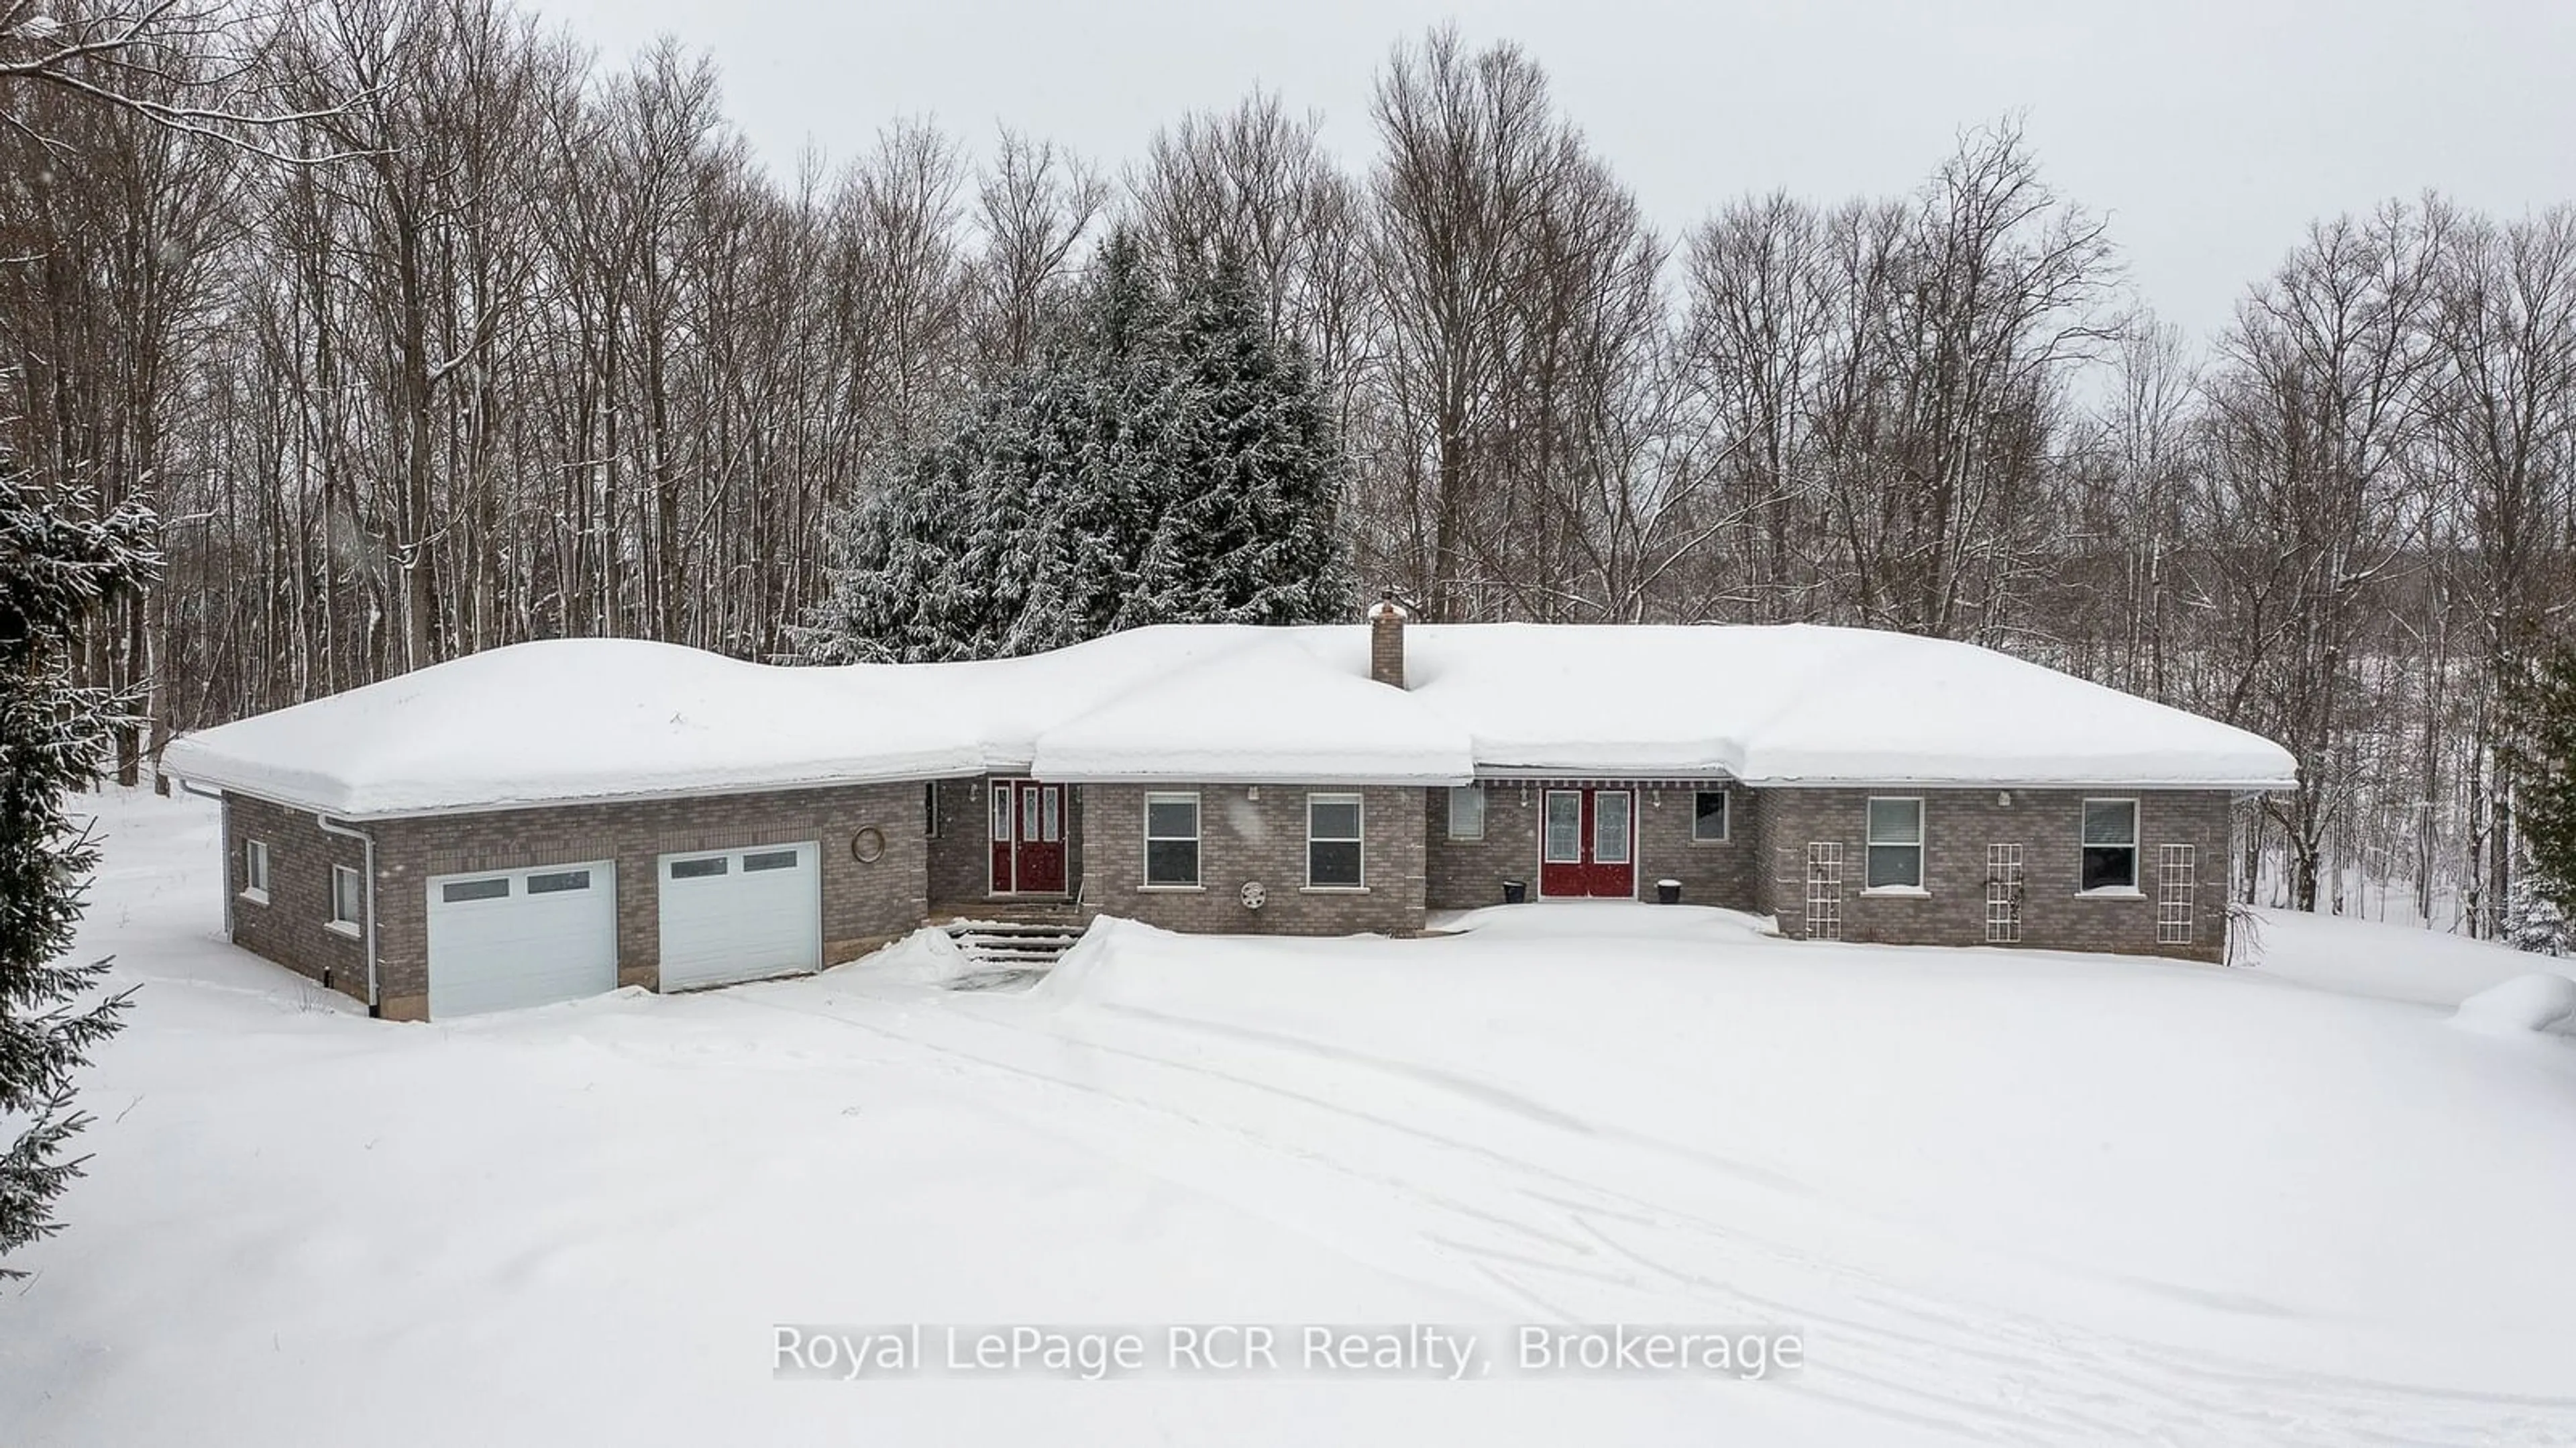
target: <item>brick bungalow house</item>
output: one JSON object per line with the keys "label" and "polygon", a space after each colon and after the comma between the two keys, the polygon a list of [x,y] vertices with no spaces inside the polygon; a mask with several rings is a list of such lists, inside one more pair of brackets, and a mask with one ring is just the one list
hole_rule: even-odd
{"label": "brick bungalow house", "polygon": [[1416,934],[1436,911],[1497,904],[1652,899],[1671,881],[1684,901],[1770,915],[1784,937],[1913,944],[1985,944],[2222,959],[2233,801],[2293,783],[2288,753],[2260,737],[1963,643],[1829,627],[1419,625],[1381,604],[1364,626],[1146,628],[1033,658],[954,664],[782,669],[633,640],[561,640],[502,648],[173,741],[164,770],[223,803],[229,933],[235,942],[399,1019],[425,1019],[574,998],[624,984],[671,991],[812,969],[849,959],[933,919],[1011,909],[1119,915],[1185,931]]}

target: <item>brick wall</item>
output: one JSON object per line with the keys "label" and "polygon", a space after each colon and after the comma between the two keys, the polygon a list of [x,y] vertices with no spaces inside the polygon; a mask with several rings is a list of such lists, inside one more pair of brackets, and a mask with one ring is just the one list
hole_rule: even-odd
{"label": "brick wall", "polygon": [[[1758,892],[1786,935],[1806,935],[1806,848],[1813,840],[1842,842],[1841,938],[1862,943],[1985,944],[1990,844],[2022,845],[2024,878],[2020,945],[2033,948],[2159,954],[2216,962],[2224,957],[2231,818],[2229,795],[2218,791],[2011,790],[2007,806],[1998,790],[1907,790],[1777,789],[1760,791],[1759,852],[1764,863]],[[1924,800],[1925,896],[1865,895],[1865,800],[1873,794],[1919,796]],[[2079,894],[2081,803],[2087,798],[2135,798],[2139,801],[2140,889],[2134,897]],[[2159,846],[2195,845],[2198,875],[2189,943],[2158,943]]]}
{"label": "brick wall", "polygon": [[928,846],[928,898],[935,903],[982,899],[988,893],[991,867],[990,838],[986,784],[983,778],[937,780],[935,787],[938,806],[939,830]]}
{"label": "brick wall", "polygon": [[[919,781],[629,803],[574,805],[384,821],[367,826],[377,836],[379,989],[386,1015],[410,1020],[425,1017],[427,1000],[426,881],[442,874],[615,860],[620,983],[658,987],[658,856],[675,852],[819,840],[825,962],[845,961],[919,925],[927,910],[927,848]],[[884,854],[870,863],[854,858],[851,837],[867,825],[883,832]]]}
{"label": "brick wall", "polygon": [[[1407,936],[1423,928],[1425,904],[1423,789],[1406,787],[1259,786],[1259,800],[1248,799],[1246,785],[1090,785],[1080,787],[1089,839],[1085,903],[1096,910],[1183,931],[1323,935],[1370,932]],[[1199,793],[1201,808],[1200,889],[1147,889],[1142,886],[1144,795],[1169,791]],[[1308,793],[1355,793],[1363,799],[1363,892],[1305,890]],[[1240,899],[1241,885],[1255,879],[1266,885],[1268,902],[1258,912],[1245,908]]]}
{"label": "brick wall", "polygon": [[[939,831],[929,849],[929,896],[934,903],[952,903],[984,899],[988,895],[992,871],[989,790],[993,778],[1026,776],[988,776],[937,781]],[[1082,876],[1082,788],[1066,787],[1063,826],[1069,892],[1080,887]]]}
{"label": "brick wall", "polygon": [[1725,841],[1696,841],[1692,837],[1695,786],[1640,789],[1636,809],[1641,898],[1652,899],[1657,879],[1674,878],[1683,881],[1683,902],[1753,911],[1759,857],[1752,844],[1751,810],[1757,808],[1754,793],[1740,786],[1711,785],[1729,792],[1729,827]]}
{"label": "brick wall", "polygon": [[1481,839],[1452,839],[1449,835],[1449,789],[1436,787],[1425,791],[1426,903],[1432,909],[1466,909],[1501,903],[1504,879],[1526,881],[1534,894],[1536,888],[1538,807],[1535,794],[1516,784],[1496,783],[1486,786],[1486,816]]}
{"label": "brick wall", "polygon": [[[1925,897],[1863,894],[1866,790],[1733,789],[1730,840],[1691,841],[1691,788],[1642,786],[1637,811],[1641,895],[1661,876],[1682,879],[1685,901],[1771,911],[1785,934],[1803,936],[1807,843],[1839,839],[1845,852],[1840,934],[1853,942],[1984,944],[1989,844],[2024,846],[2023,946],[2223,959],[2231,812],[2224,792],[2140,791],[2140,892],[2131,898],[2078,895],[2080,804],[2089,792],[2013,790],[2006,806],[1994,790],[1925,790]],[[919,782],[618,804],[568,806],[376,822],[379,998],[388,1017],[426,1016],[426,880],[437,875],[614,859],[622,983],[658,986],[658,856],[671,852],[820,840],[826,961],[846,960],[921,923],[931,898],[980,898],[989,868],[983,780],[941,781],[939,842],[926,838]],[[1143,889],[1143,786],[1093,785],[1068,790],[1068,869],[1091,907],[1179,930],[1313,935],[1419,931],[1426,910],[1498,903],[1502,878],[1536,881],[1539,785],[1489,784],[1484,839],[1449,841],[1445,789],[1364,787],[1366,888],[1359,892],[1304,889],[1307,794],[1353,791],[1269,784],[1254,801],[1242,785],[1201,785],[1201,889]],[[364,997],[364,941],[329,929],[331,865],[362,866],[362,843],[323,832],[310,815],[233,794],[225,800],[224,829],[233,941],[331,988]],[[2195,845],[2199,872],[2188,944],[2157,941],[2158,846]],[[265,905],[238,898],[245,883],[245,841],[270,845],[270,898]],[[865,864],[851,854],[851,835],[870,824],[884,832],[885,854]],[[1240,885],[1256,878],[1269,888],[1262,911],[1242,906]],[[1084,820],[1104,829],[1084,869]]]}
{"label": "brick wall", "polygon": [[[1749,814],[1759,806],[1756,794],[1741,787],[1712,784],[1730,790],[1730,831],[1726,842],[1698,842],[1691,839],[1695,786],[1637,785],[1636,815],[1639,898],[1652,899],[1658,878],[1681,879],[1684,902],[1755,910],[1758,861]],[[1485,831],[1481,840],[1451,840],[1448,835],[1448,790],[1426,791],[1428,904],[1435,909],[1464,909],[1500,903],[1503,879],[1525,880],[1536,899],[1542,783],[1488,780]]]}
{"label": "brick wall", "polygon": [[[322,831],[311,814],[236,795],[226,795],[223,808],[227,905],[233,943],[362,1002],[366,992],[364,939],[331,929],[331,868],[335,865],[363,868],[363,842]],[[247,882],[246,842],[256,839],[268,845],[270,884],[265,904],[241,896]]]}

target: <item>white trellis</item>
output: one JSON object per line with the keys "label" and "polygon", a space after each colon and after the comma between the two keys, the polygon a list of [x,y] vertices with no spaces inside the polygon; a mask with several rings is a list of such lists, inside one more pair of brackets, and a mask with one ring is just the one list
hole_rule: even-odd
{"label": "white trellis", "polygon": [[2157,910],[2157,938],[2159,944],[2191,944],[2194,936],[2194,899],[2196,891],[2196,846],[2186,845],[2162,845],[2159,850]]}
{"label": "white trellis", "polygon": [[1843,866],[1843,844],[1838,841],[1810,842],[1808,847],[1806,877],[1806,936],[1816,940],[1839,940]]}
{"label": "white trellis", "polygon": [[2023,846],[2017,843],[1990,843],[1985,918],[1985,939],[1988,943],[2015,944],[2021,940],[2024,887]]}

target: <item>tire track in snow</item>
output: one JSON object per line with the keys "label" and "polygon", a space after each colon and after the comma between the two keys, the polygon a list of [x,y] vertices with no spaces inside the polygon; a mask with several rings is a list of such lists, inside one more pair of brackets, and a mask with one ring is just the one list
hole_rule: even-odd
{"label": "tire track in snow", "polygon": [[[1591,1250],[1577,1235],[1555,1233],[1404,1178],[1360,1169],[1251,1130],[1172,1107],[1165,1102],[893,1031],[835,1012],[737,996],[737,1002],[838,1023],[909,1044],[1008,1078],[1012,1086],[1065,1088],[1083,1097],[1142,1111],[1355,1181],[1374,1192],[1390,1193],[1424,1207],[1589,1257]],[[1142,1051],[977,1016],[974,1023],[1259,1091],[1452,1150],[1473,1153],[1503,1167],[1535,1170],[1525,1161],[1293,1089]],[[1629,1287],[1641,1286],[1636,1276],[1586,1269],[1560,1259],[1529,1256],[1427,1230],[1412,1235],[1519,1303],[1565,1325],[1597,1319],[1532,1288],[1512,1267],[1591,1278],[1598,1283]],[[2030,1442],[2014,1417],[1984,1413],[1952,1399],[1937,1399],[1951,1414],[1938,1416],[1901,1410],[1863,1395],[1801,1384],[1801,1391],[1840,1408],[1969,1441]],[[1135,1159],[1132,1132],[1086,1132],[1104,1152],[1189,1190],[1206,1191],[1205,1182]],[[1920,1396],[1902,1385],[1845,1374],[1901,1396]],[[1394,1273],[1420,1285],[1441,1289],[1416,1274]],[[1050,1109],[1062,1103],[1051,1091],[1043,1097]],[[1278,1218],[1293,1228],[1311,1225],[1291,1218]],[[1721,1393],[1728,1385],[1712,1383],[1708,1390]]]}
{"label": "tire track in snow", "polygon": [[[1591,1254],[1579,1237],[1541,1231],[1528,1223],[1398,1177],[1365,1172],[1284,1145],[1274,1138],[1170,1108],[1162,1102],[993,1059],[981,1053],[903,1038],[1025,1079],[1076,1090],[1224,1134],[1268,1153],[1287,1151],[1302,1161],[1355,1178],[1371,1189],[1395,1193],[1428,1208],[1503,1227],[1582,1257]],[[1597,1318],[1533,1288],[1523,1275],[1532,1269],[1631,1289],[1642,1285],[1637,1276],[1585,1267],[1561,1258],[1537,1257],[1426,1230],[1420,1240],[1463,1262],[1474,1274],[1545,1317],[1568,1324]],[[1070,1044],[1172,1070],[1188,1072],[1280,1096],[1446,1148],[1477,1153],[1506,1168],[1530,1169],[1530,1163],[1334,1101],[1172,1058],[977,1016],[974,1021],[1062,1045]],[[2024,1441],[2011,1417],[1957,1417],[1962,1405],[1954,1400],[1921,1394],[1899,1382],[1845,1373],[1886,1393],[1940,1403],[1950,1409],[1949,1417],[1899,1410],[1866,1396],[1835,1389],[1811,1390],[1820,1399],[1891,1421],[1982,1441]],[[779,1006],[783,1009],[884,1033],[880,1027],[834,1013]],[[1129,1144],[1124,1133],[1112,1133],[1112,1146]],[[1582,1185],[1571,1177],[1559,1177],[1568,1186]]]}
{"label": "tire track in snow", "polygon": [[[1472,1170],[1500,1175],[1491,1197],[1539,1207],[1536,1219],[1195,1110],[1181,1110],[1149,1086],[1127,1091],[831,1011],[733,995],[737,1001],[833,1022],[938,1054],[968,1077],[1006,1077],[1015,1091],[1035,1086],[1061,1125],[1067,1090],[1092,1103],[1144,1112],[1405,1200],[1423,1211],[1502,1232],[1536,1252],[1423,1228],[1413,1237],[1523,1304],[1565,1323],[1595,1319],[1530,1276],[1642,1291],[1656,1281],[1703,1311],[1827,1327],[1834,1354],[1830,1387],[1811,1369],[1795,1390],[1895,1422],[1991,1442],[2107,1441],[2450,1444],[2575,1442],[2576,1400],[2463,1393],[2244,1367],[2005,1311],[1969,1312],[1743,1228],[1580,1178],[1522,1156],[1297,1087],[1072,1030],[1061,1016],[1035,1026],[983,1009],[934,1014],[942,1028],[960,1023],[1253,1092],[1469,1161]],[[1794,1179],[1619,1128],[1607,1129],[1484,1082],[1284,1035],[1123,1006],[1103,1011],[1170,1034],[1243,1043],[1397,1079],[1538,1129],[1643,1150],[1746,1186],[1813,1201],[1814,1194]],[[1690,1241],[1740,1265],[1835,1284],[1846,1310],[1766,1295],[1671,1263]],[[1135,1160],[1133,1136],[1113,1122],[1083,1122],[1096,1146],[1184,1186],[1205,1190],[1201,1181]],[[1618,1239],[1595,1219],[1617,1221],[1650,1236],[1645,1249]]]}
{"label": "tire track in snow", "polygon": [[[1634,1146],[1734,1177],[1813,1197],[1813,1190],[1795,1178],[1609,1124],[1587,1121],[1487,1083],[1409,1062],[1389,1060],[1288,1033],[1249,1028],[1105,1001],[1087,1008],[1199,1034],[1253,1042],[1447,1089],[1534,1122]],[[2339,1406],[2363,1399],[2423,1406],[2448,1402],[2494,1411],[2544,1414],[2545,1435],[2528,1440],[2553,1445],[2576,1443],[2576,1398],[2422,1387],[2288,1369],[2249,1372],[2234,1360],[2105,1336],[2123,1356],[2155,1362],[2164,1372],[2270,1388],[2300,1383],[2314,1395],[2308,1410],[2330,1417]],[[1736,1223],[1720,1223],[1631,1196],[1632,1211],[1605,1211],[1601,1199],[1620,1195],[1588,1179],[1581,1184],[1594,1200],[1582,1201],[1521,1189],[1551,1203],[1606,1247],[1617,1248],[1589,1217],[1595,1214],[1616,1216],[1653,1229],[1663,1219],[1738,1249],[1765,1248],[1775,1259],[1850,1277],[1852,1269],[1751,1237]],[[2073,1327],[2006,1315],[1963,1318],[1932,1299],[1908,1293],[1906,1316],[1948,1321],[1965,1335],[1990,1335],[1997,1322],[2025,1321],[2046,1329],[2025,1343],[2036,1352],[2060,1349]],[[2249,1316],[2249,1306],[2152,1282],[2091,1272],[2075,1265],[2031,1259],[2050,1270],[2180,1299],[2210,1310]],[[2492,1442],[2493,1421],[2483,1419],[2459,1441]],[[2140,1391],[2165,1392],[2170,1384],[2133,1377],[2123,1380]],[[1563,1181],[1562,1173],[1514,1158],[1522,1168]],[[1747,1297],[1777,1314],[1794,1310],[1790,1304]],[[2022,1360],[2001,1354],[1972,1354],[2000,1364],[2017,1365]],[[2266,1302],[2259,1315],[2294,1316]],[[1647,1267],[1655,1261],[1618,1250]],[[1918,1337],[1918,1347],[1941,1345]],[[2095,1360],[2109,1372],[2108,1357]],[[1879,1278],[1866,1278],[1899,1293]]]}
{"label": "tire track in snow", "polygon": [[[1837,1370],[1903,1396],[1939,1400],[1983,1420],[1975,1429],[1953,1422],[1950,1430],[2019,1438],[2031,1415],[2060,1419],[2060,1427],[2123,1428],[2111,1436],[2182,1442],[2566,1443],[2573,1440],[2563,1422],[2521,1425],[2517,1410],[2576,1415],[2576,1401],[2416,1389],[2351,1379],[2245,1439],[2251,1421],[2278,1416],[2270,1406],[2178,1393],[2176,1378],[2231,1379],[2267,1392],[2302,1374],[2279,1372],[2249,1373],[2227,1361],[2200,1358],[2038,1319],[1993,1312],[1971,1317],[1838,1263],[1747,1234],[1740,1226],[1675,1211],[1668,1203],[1623,1194],[1530,1161],[1303,1091],[1126,1046],[978,1014],[974,1022],[1266,1091],[1573,1188],[1589,1201],[1554,1198],[1569,1228],[1602,1237],[1588,1216],[1615,1202],[1629,1210],[1612,1213],[1666,1232],[1676,1228],[1724,1245],[1728,1251],[1827,1280],[1861,1279],[1868,1303],[1900,1320],[1944,1325],[1953,1331],[1933,1338],[1730,1288],[1720,1299],[1759,1304],[1777,1321],[1827,1321],[1858,1338],[1883,1335],[1894,1348],[1895,1375],[1857,1372],[1857,1364],[1837,1363]],[[2011,1416],[1992,1421],[1993,1404],[1960,1398],[1958,1373],[1937,1373],[1930,1388],[1910,1387],[1903,1379],[1925,1351],[1968,1357],[2024,1379],[2053,1362],[2078,1361],[2126,1394],[2062,1390],[2069,1412],[2053,1415],[2024,1392]],[[1452,1238],[1435,1239],[1446,1251],[1475,1255],[1485,1276],[1511,1285],[1517,1297],[1549,1306],[1562,1321],[1582,1321],[1582,1315],[1531,1288],[1520,1275],[1534,1269],[1595,1282],[1629,1282],[1585,1262],[1537,1259]],[[1456,1196],[1374,1174],[1369,1179],[1432,1207],[1457,1208]],[[2130,1417],[2108,1420],[2076,1406],[2090,1400],[2125,1401]],[[2015,1341],[2019,1353],[1962,1351],[1961,1341]],[[2423,1410],[2447,1403],[2484,1409],[2465,1421]],[[1440,1077],[1388,1061],[1389,1074],[1436,1083]],[[1277,1141],[1229,1126],[1224,1129],[1269,1151],[1281,1149]],[[2201,1411],[2179,1419],[2162,1410],[2178,1399]],[[2151,1374],[2143,1377],[2114,1366],[2115,1361],[2147,1362]],[[2392,1433],[2376,1426],[2382,1411],[2407,1420]],[[1317,1053],[1357,1064],[1372,1059],[1339,1049]],[[2078,1350],[2074,1339],[2107,1343],[2111,1352]],[[1256,1039],[1270,1034],[1223,1029],[1212,1034]],[[1162,1022],[1185,1030],[1200,1023],[1165,1015]],[[1491,1223],[1501,1214],[1475,1206],[1472,1217]],[[1670,1145],[1624,1132],[1615,1134],[1660,1149]],[[1475,1090],[1467,1098],[1492,1107],[1493,1093]],[[1533,1233],[1553,1245],[1567,1245],[1561,1233]],[[1680,1158],[1707,1165],[1704,1155],[1683,1149]],[[2332,1425],[2322,1437],[2296,1431]],[[1670,1275],[1652,1257],[1637,1259]],[[1545,1200],[1523,1185],[1517,1194]],[[2034,1441],[2065,1441],[2057,1433]]]}
{"label": "tire track in snow", "polygon": [[[2236,1359],[2166,1347],[2027,1317],[1974,1316],[1889,1283],[1876,1282],[1862,1294],[1902,1319],[1939,1323],[1953,1330],[1939,1337],[1910,1333],[1847,1315],[1832,1316],[1685,1273],[1661,1256],[1650,1256],[1586,1219],[1597,1241],[1641,1268],[1685,1278],[1698,1290],[1728,1294],[1770,1313],[1801,1311],[1842,1331],[1874,1334],[1906,1352],[1946,1352],[2015,1365],[2035,1354],[2081,1360],[2095,1376],[2143,1395],[2179,1397],[2208,1414],[2231,1420],[2282,1412],[2289,1401],[2299,1410],[2283,1419],[2285,1426],[2343,1420],[2345,1435],[2297,1441],[2384,1441],[2410,1444],[2526,1442],[2553,1444],[2576,1442],[2576,1398],[2471,1391],[2391,1383],[2288,1368],[2252,1370]],[[2008,1354],[1965,1348],[1961,1343],[1982,1339],[2016,1343],[2020,1352]],[[1681,1232],[1723,1235],[1713,1224],[1689,1220],[1673,1225]],[[2403,1415],[2402,1428],[2379,1432],[2371,1424],[2378,1414]],[[2533,1414],[2546,1432],[2505,1431]],[[2256,1404],[2229,1392],[2259,1396]],[[1590,1209],[1573,1206],[1575,1214],[1588,1217]]]}

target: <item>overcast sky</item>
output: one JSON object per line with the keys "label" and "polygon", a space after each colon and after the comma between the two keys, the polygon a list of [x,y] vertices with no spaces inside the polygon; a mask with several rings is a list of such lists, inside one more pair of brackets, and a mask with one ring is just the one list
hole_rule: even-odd
{"label": "overcast sky", "polygon": [[2511,216],[2576,197],[2576,0],[2459,0],[2418,6],[2383,0],[1921,3],[1905,0],[1518,3],[1514,0],[1316,0],[1258,5],[1201,0],[527,0],[617,61],[665,31],[713,55],[725,75],[728,112],[766,156],[782,166],[809,140],[839,158],[864,150],[888,119],[926,114],[979,146],[1002,124],[1057,140],[1115,168],[1140,154],[1155,127],[1194,109],[1227,108],[1257,84],[1325,117],[1327,139],[1354,164],[1372,154],[1368,89],[1392,42],[1453,18],[1471,41],[1517,40],[1551,75],[1561,104],[1669,233],[1744,191],[1783,188],[1825,200],[1910,188],[1939,160],[1959,127],[2020,109],[2046,172],[2065,194],[2108,214],[2137,288],[2163,315],[2203,335],[2224,323],[2245,283],[2275,266],[2310,219],[2437,187],[2464,203]]}

